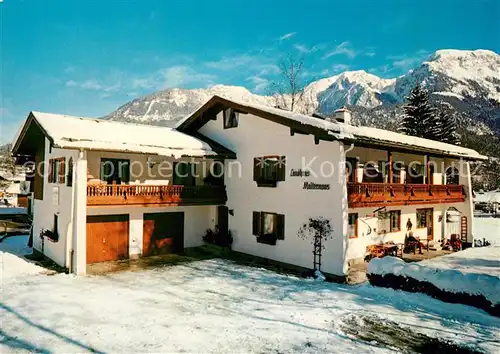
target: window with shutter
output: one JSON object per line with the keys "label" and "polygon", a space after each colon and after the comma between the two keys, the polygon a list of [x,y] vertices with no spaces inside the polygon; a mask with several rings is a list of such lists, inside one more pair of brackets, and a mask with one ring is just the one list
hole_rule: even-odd
{"label": "window with shutter", "polygon": [[257,236],[257,242],[272,245],[276,245],[276,240],[284,240],[285,236],[285,219],[284,215],[275,213],[267,212],[253,212],[253,235]]}
{"label": "window with shutter", "polygon": [[238,126],[239,114],[240,113],[236,112],[233,108],[228,108],[223,111],[223,119],[224,129],[234,128]]}
{"label": "window with shutter", "polygon": [[48,170],[48,183],[53,183],[53,175],[54,167],[53,163],[54,161],[53,159],[49,159]]}
{"label": "window with shutter", "polygon": [[277,214],[277,239],[280,240],[284,240],[285,238],[285,215],[281,214]]}
{"label": "window with shutter", "polygon": [[264,156],[262,157],[254,158],[254,179],[259,187],[276,187],[278,181],[284,181],[286,174],[286,156]]}
{"label": "window with shutter", "polygon": [[63,184],[65,183],[65,158],[61,158],[57,160],[59,166],[58,171],[58,183]]}
{"label": "window with shutter", "polygon": [[259,212],[255,212],[254,210],[253,215],[253,221],[252,234],[256,236],[259,236],[261,233],[261,213]]}

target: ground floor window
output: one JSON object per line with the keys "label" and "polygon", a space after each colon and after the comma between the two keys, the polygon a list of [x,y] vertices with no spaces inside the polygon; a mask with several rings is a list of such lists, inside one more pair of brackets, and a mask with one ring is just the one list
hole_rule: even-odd
{"label": "ground floor window", "polygon": [[396,232],[401,230],[401,211],[397,210],[398,211],[390,211],[389,214],[389,222],[390,220],[389,227],[389,232]]}
{"label": "ground floor window", "polygon": [[356,213],[349,213],[348,216],[348,237],[351,238],[357,238],[358,236],[358,214]]}
{"label": "ground floor window", "polygon": [[271,212],[253,212],[253,222],[252,231],[253,235],[257,236],[257,242],[261,243],[272,244],[276,244],[276,240],[284,240],[284,215]]}
{"label": "ground floor window", "polygon": [[417,209],[416,215],[417,223],[417,228],[426,228],[431,225],[432,213],[432,209]]}

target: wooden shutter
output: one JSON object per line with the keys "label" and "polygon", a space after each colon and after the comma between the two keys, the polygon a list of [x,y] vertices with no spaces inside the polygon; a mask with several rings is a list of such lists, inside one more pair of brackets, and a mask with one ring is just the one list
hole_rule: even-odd
{"label": "wooden shutter", "polygon": [[252,234],[258,236],[262,235],[261,234],[261,212],[255,212],[254,210],[253,215]]}
{"label": "wooden shutter", "polygon": [[285,215],[281,214],[277,214],[277,239],[280,240],[284,240],[285,238]]}
{"label": "wooden shutter", "polygon": [[65,158],[60,158],[58,161],[59,165],[58,174],[58,183],[64,184],[65,182]]}
{"label": "wooden shutter", "polygon": [[66,185],[70,187],[73,185],[73,160],[71,157],[68,162],[68,166],[67,181]]}
{"label": "wooden shutter", "polygon": [[48,181],[49,183],[53,183],[53,174],[54,168],[53,164],[54,160],[53,159],[49,159],[49,164],[48,177]]}
{"label": "wooden shutter", "polygon": [[285,181],[286,173],[286,158],[285,156],[281,156],[279,157],[278,166],[278,181]]}
{"label": "wooden shutter", "polygon": [[253,180],[256,181],[260,180],[262,175],[262,167],[263,166],[259,165],[259,160],[258,158],[254,158],[253,165]]}

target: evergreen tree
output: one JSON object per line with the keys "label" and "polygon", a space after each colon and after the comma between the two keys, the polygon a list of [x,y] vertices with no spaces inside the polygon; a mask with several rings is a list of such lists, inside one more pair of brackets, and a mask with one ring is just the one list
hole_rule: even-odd
{"label": "evergreen tree", "polygon": [[445,109],[441,108],[438,113],[439,123],[439,128],[440,132],[439,133],[440,137],[439,141],[452,144],[458,145],[460,141],[456,131],[457,131],[456,119],[452,114]]}
{"label": "evergreen tree", "polygon": [[399,130],[407,135],[421,137],[434,140],[439,140],[440,130],[440,122],[435,113],[435,110],[429,102],[428,92],[418,84],[417,84],[410,94],[407,98],[407,102],[404,106],[404,116]]}

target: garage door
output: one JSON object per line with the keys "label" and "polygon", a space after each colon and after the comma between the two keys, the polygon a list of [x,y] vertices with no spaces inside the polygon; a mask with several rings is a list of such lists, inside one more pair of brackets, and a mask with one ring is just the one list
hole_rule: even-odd
{"label": "garage door", "polygon": [[182,253],[184,246],[184,212],[173,212],[171,213],[154,213],[144,214],[143,237],[143,255],[146,256],[161,254],[176,253]]}
{"label": "garage door", "polygon": [[87,264],[124,259],[128,258],[129,252],[129,215],[100,215],[98,216],[87,216]]}

